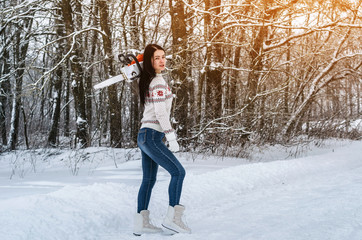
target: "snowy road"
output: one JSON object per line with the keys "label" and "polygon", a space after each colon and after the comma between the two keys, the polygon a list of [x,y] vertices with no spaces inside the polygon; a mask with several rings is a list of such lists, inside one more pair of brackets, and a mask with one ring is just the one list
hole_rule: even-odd
{"label": "snowy road", "polygon": [[[0,198],[0,240],[45,239],[97,239],[104,240],[123,239],[164,239],[217,240],[221,239],[238,240],[362,240],[362,141],[341,147],[330,149],[297,159],[248,163],[244,160],[240,160],[238,165],[233,161],[218,162],[212,161],[188,161],[188,155],[179,155],[188,173],[185,180],[182,202],[186,207],[186,221],[193,231],[192,235],[145,235],[138,237],[132,236],[132,227],[136,196],[141,176],[139,159],[121,164],[116,169],[112,165],[95,167],[90,174],[80,174],[76,177],[68,177],[61,169],[56,172],[45,170],[40,173],[26,176],[22,179],[0,178],[0,190],[4,193]],[[166,211],[167,201],[167,188],[169,178],[165,171],[160,171],[149,208],[154,224],[160,224]]]}

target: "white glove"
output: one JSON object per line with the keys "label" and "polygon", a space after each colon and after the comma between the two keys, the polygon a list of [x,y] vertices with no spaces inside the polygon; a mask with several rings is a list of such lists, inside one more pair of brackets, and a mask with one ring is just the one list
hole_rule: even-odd
{"label": "white glove", "polygon": [[170,147],[168,147],[171,152],[178,152],[180,149],[179,145],[176,139],[168,142],[169,146]]}

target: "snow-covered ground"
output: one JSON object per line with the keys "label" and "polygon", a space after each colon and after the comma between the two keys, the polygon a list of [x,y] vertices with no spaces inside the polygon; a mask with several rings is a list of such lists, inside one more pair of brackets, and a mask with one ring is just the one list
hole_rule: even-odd
{"label": "snow-covered ground", "polygon": [[[140,154],[137,150],[102,148],[92,148],[76,151],[56,150],[20,151],[0,155],[0,240],[44,239],[75,240],[91,239],[104,240],[151,239],[230,240],[362,240],[362,141],[330,141],[327,145],[320,148],[311,148],[307,151],[295,149],[292,151],[277,147],[252,152],[253,160],[225,158],[187,153],[177,153],[187,172],[181,201],[186,207],[186,221],[193,231],[191,235],[181,234],[170,236],[160,234],[137,237],[132,235],[132,227],[138,189],[141,179],[141,169]],[[164,170],[160,169],[149,207],[154,224],[160,225],[167,209],[167,191],[169,176]],[[301,153],[297,158],[287,157],[296,151]]]}

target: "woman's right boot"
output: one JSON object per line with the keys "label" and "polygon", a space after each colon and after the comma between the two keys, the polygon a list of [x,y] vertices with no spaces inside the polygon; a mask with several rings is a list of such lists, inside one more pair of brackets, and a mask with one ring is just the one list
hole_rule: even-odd
{"label": "woman's right boot", "polygon": [[191,230],[187,225],[186,226],[182,220],[182,217],[185,210],[185,207],[181,205],[177,205],[173,207],[171,206],[168,207],[168,211],[166,216],[163,222],[162,226],[167,229],[174,233],[191,233]]}
{"label": "woman's right boot", "polygon": [[140,236],[144,233],[158,233],[162,232],[162,229],[154,226],[150,222],[149,216],[150,214],[149,210],[143,210],[139,213],[136,213],[134,221],[134,229],[133,234],[136,236]]}

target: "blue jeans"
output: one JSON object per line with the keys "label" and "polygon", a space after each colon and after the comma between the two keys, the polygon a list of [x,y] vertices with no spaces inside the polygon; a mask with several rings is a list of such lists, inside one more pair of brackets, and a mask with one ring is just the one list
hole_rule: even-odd
{"label": "blue jeans", "polygon": [[143,128],[139,130],[137,142],[142,154],[142,162],[143,178],[138,195],[138,206],[137,210],[139,214],[143,209],[147,211],[153,187],[156,181],[156,177],[159,165],[169,172],[171,176],[171,178],[168,190],[169,198],[169,205],[173,207],[179,205],[184,177],[185,177],[185,170],[178,160],[162,141],[165,134],[149,128]]}

